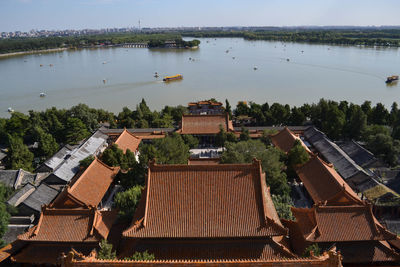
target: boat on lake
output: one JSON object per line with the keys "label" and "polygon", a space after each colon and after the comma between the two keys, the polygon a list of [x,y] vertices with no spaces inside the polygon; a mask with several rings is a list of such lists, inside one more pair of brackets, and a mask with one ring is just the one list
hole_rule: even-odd
{"label": "boat on lake", "polygon": [[183,79],[183,76],[180,74],[176,74],[178,75],[171,76],[167,76],[163,78],[163,81],[166,82],[177,80],[179,80]]}
{"label": "boat on lake", "polygon": [[43,91],[41,94],[40,92],[40,97],[45,97],[46,95]]}
{"label": "boat on lake", "polygon": [[9,114],[10,113],[14,112],[14,108],[13,110],[10,106],[8,109]]}
{"label": "boat on lake", "polygon": [[387,77],[386,83],[391,83],[395,81],[398,81],[399,80],[399,76],[397,75],[392,75],[394,76]]}

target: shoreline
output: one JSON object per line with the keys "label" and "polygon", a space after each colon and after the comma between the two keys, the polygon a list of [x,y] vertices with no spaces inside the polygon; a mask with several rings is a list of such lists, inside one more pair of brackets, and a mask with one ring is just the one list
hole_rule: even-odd
{"label": "shoreline", "polygon": [[12,57],[17,56],[34,54],[47,53],[58,52],[62,52],[67,50],[70,48],[56,48],[52,49],[36,50],[24,51],[18,52],[14,52],[2,54],[0,54],[0,58]]}

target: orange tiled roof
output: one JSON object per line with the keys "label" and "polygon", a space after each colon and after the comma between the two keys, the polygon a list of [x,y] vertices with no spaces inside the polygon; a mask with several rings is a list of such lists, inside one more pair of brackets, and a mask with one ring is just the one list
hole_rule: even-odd
{"label": "orange tiled roof", "polygon": [[226,114],[210,115],[182,115],[181,128],[179,131],[182,134],[215,134],[219,133],[220,129],[220,124],[224,130],[228,132],[229,131],[233,131],[232,121],[229,120],[229,116],[226,112]]}
{"label": "orange tiled roof", "polygon": [[110,167],[105,164],[96,158],[82,174],[77,179],[72,185],[67,187],[54,201],[50,206],[60,208],[82,206],[89,206],[89,205],[97,207],[101,201],[120,169],[119,167]]}
{"label": "orange tiled roof", "polygon": [[124,154],[128,148],[131,152],[136,152],[138,148],[141,141],[141,138],[138,137],[131,133],[125,129],[124,129],[115,142],[121,150],[123,150]]}
{"label": "orange tiled roof", "polygon": [[274,145],[286,153],[288,153],[292,148],[296,140],[299,140],[304,148],[305,148],[307,152],[311,153],[311,152],[307,146],[302,142],[302,140],[286,127],[284,129],[277,133],[272,135],[270,135],[271,141]]}
{"label": "orange tiled roof", "polygon": [[383,227],[379,223],[372,214],[371,205],[366,205],[364,206],[314,206],[313,208],[309,209],[292,208],[293,215],[296,217],[296,221],[303,235],[305,240],[312,242],[338,242],[357,241],[380,240],[386,240],[395,239],[396,235],[389,232]]}
{"label": "orange tiled roof", "polygon": [[220,158],[190,158],[188,161],[188,165],[202,165],[219,164],[220,162]]}
{"label": "orange tiled roof", "polygon": [[261,166],[259,161],[254,161],[253,164],[189,165],[159,165],[151,164],[149,169],[145,202],[144,216],[137,223],[135,219],[133,225],[122,234],[127,237],[144,238],[212,238],[235,237],[260,237],[280,235],[285,235],[286,231],[281,224],[275,210],[268,197],[269,192],[266,186],[264,177],[261,173]]}
{"label": "orange tiled roof", "polygon": [[355,193],[335,170],[332,165],[325,162],[316,156],[312,156],[308,162],[295,170],[303,183],[314,202],[316,203],[328,201],[328,205],[359,205],[363,203]]}
{"label": "orange tiled roof", "polygon": [[95,208],[77,209],[52,209],[44,206],[38,224],[23,234],[18,237],[17,239],[32,242],[86,242],[98,242],[102,239],[106,239],[109,231],[116,217],[115,212],[105,211],[99,211]]}

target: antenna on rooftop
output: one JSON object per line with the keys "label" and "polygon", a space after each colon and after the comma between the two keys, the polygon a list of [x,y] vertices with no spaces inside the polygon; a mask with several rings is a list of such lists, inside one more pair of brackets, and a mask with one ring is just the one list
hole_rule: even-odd
{"label": "antenna on rooftop", "polygon": [[138,22],[139,32],[141,29],[141,23],[140,18]]}

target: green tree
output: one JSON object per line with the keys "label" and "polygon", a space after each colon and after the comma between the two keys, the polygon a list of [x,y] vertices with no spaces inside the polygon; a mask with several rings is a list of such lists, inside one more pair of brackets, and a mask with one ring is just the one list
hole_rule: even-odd
{"label": "green tree", "polygon": [[250,137],[249,130],[243,127],[241,129],[240,138],[239,136],[240,141],[246,141],[250,140]]}
{"label": "green tree", "polygon": [[122,169],[126,169],[126,159],[122,150],[120,149],[119,148],[117,144],[113,144],[110,146],[102,153],[101,158],[102,162],[103,162],[109,166],[121,166]]}
{"label": "green tree", "polygon": [[375,107],[373,109],[372,107],[370,123],[373,124],[383,125],[387,125],[389,120],[389,113],[385,107],[382,103],[377,103]]}
{"label": "green tree", "polygon": [[100,243],[99,246],[100,248],[97,257],[99,259],[105,260],[116,259],[116,253],[117,252],[113,251],[113,247],[112,244],[108,243],[107,240],[103,239]]}
{"label": "green tree", "polygon": [[360,140],[362,133],[366,130],[367,124],[367,116],[359,106],[356,106],[352,112],[351,116],[350,114],[350,119],[347,125],[348,133],[349,137],[356,140]]}
{"label": "green tree", "polygon": [[85,169],[90,166],[90,165],[94,160],[95,159],[94,156],[91,155],[87,157],[79,162],[80,166],[81,167]]}
{"label": "green tree", "polygon": [[29,117],[22,113],[18,112],[13,112],[11,116],[7,121],[6,126],[5,124],[6,131],[8,134],[12,134],[13,136],[24,137],[24,136],[26,132],[29,128],[30,123],[29,121]]}
{"label": "green tree", "polygon": [[272,144],[271,141],[270,135],[276,134],[279,131],[275,130],[264,130],[260,138],[260,139],[266,146],[270,146]]}
{"label": "green tree", "polygon": [[305,163],[310,159],[310,155],[309,154],[303,146],[300,140],[295,140],[294,144],[290,151],[288,153],[288,165],[295,167],[295,166],[304,164]]}
{"label": "green tree", "polygon": [[276,210],[280,218],[280,219],[293,220],[295,219],[291,211],[291,207],[295,206],[294,205],[291,199],[288,195],[272,195],[271,197],[274,204]]}
{"label": "green tree", "polygon": [[227,112],[229,116],[229,119],[232,119],[232,109],[230,104],[227,98],[225,101],[225,112]]}
{"label": "green tree", "polygon": [[9,212],[7,210],[6,203],[7,199],[11,196],[12,192],[12,189],[6,186],[2,183],[0,181],[0,248],[4,246],[5,245],[3,240],[1,239],[7,231],[8,227],[8,224],[10,216]]}
{"label": "green tree", "polygon": [[216,134],[215,139],[215,146],[219,147],[223,147],[225,143],[227,140],[227,134],[225,130],[222,126],[223,125],[219,125],[219,132]]}
{"label": "green tree", "polygon": [[141,195],[142,187],[140,186],[135,186],[125,191],[117,193],[114,199],[114,203],[116,207],[117,209],[118,207],[120,217],[125,220],[130,221],[135,211],[140,199]]}
{"label": "green tree", "polygon": [[79,104],[75,106],[68,110],[66,115],[69,117],[76,118],[80,119],[90,132],[92,132],[98,128],[99,121],[97,111],[94,109],[89,108],[86,104]]}
{"label": "green tree", "polygon": [[263,143],[259,140],[250,140],[248,141],[243,141],[236,143],[227,142],[225,145],[226,150],[223,153],[221,157],[221,163],[250,163],[255,158],[261,160],[262,167],[266,174],[266,183],[270,186],[272,194],[289,195],[290,191],[290,188],[287,182],[286,175],[283,171],[285,167],[283,160],[283,153],[275,148],[271,147],[267,149]]}
{"label": "green tree", "polygon": [[150,261],[155,260],[155,258],[154,254],[150,253],[146,250],[147,251],[141,252],[137,251],[130,257],[125,258],[125,260],[140,261]]}
{"label": "green tree", "polygon": [[311,254],[315,256],[320,256],[321,254],[321,250],[318,245],[319,244],[315,243],[311,245],[306,248],[303,254],[303,257],[310,257],[311,255]]}
{"label": "green tree", "polygon": [[192,149],[193,149],[198,147],[199,143],[199,142],[198,138],[193,136],[194,135],[182,135],[182,137],[186,145],[187,144],[191,150]]}
{"label": "green tree", "polygon": [[38,126],[34,128],[34,132],[35,138],[34,136],[35,141],[39,142],[38,152],[40,156],[49,157],[56,153],[58,151],[59,147],[54,137],[50,134],[45,132],[41,127]]}
{"label": "green tree", "polygon": [[66,143],[71,144],[76,144],[80,141],[86,138],[90,135],[90,133],[86,128],[84,124],[80,119],[76,118],[68,118],[66,124],[65,135],[65,139]]}
{"label": "green tree", "polygon": [[164,138],[155,140],[153,145],[144,145],[140,147],[140,162],[147,162],[152,159],[156,158],[157,162],[161,164],[186,164],[190,154],[189,151],[189,147],[184,141],[180,135],[174,132],[173,134]]}
{"label": "green tree", "polygon": [[11,169],[19,169],[21,168],[30,171],[34,170],[33,169],[32,163],[34,158],[34,154],[33,153],[29,151],[28,147],[24,144],[22,138],[15,136],[8,135],[9,149],[8,154],[9,158],[9,162],[8,167]]}

